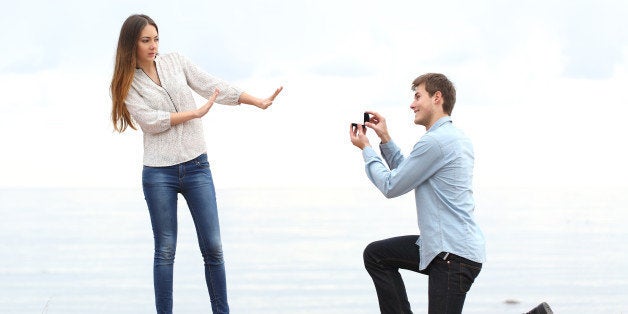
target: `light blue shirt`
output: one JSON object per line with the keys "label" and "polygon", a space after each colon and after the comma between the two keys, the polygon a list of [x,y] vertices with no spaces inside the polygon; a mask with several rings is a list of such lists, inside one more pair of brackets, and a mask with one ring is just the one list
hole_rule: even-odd
{"label": "light blue shirt", "polygon": [[472,181],[474,162],[474,155],[471,141],[453,125],[451,118],[447,116],[440,119],[425,133],[415,145],[408,157],[404,157],[393,140],[379,146],[388,168],[372,147],[366,147],[362,152],[366,165],[366,173],[375,186],[388,198],[393,198],[414,190],[420,236],[417,243],[420,249],[420,269],[424,270],[440,252],[449,252],[479,263],[485,262],[485,242],[484,237],[474,218],[474,210],[475,206],[472,189]]}

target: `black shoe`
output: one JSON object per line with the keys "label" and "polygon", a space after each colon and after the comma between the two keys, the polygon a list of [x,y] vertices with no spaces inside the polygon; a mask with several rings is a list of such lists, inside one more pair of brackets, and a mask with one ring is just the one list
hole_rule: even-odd
{"label": "black shoe", "polygon": [[525,314],[553,314],[553,312],[550,307],[546,302],[543,302],[536,307],[530,311]]}

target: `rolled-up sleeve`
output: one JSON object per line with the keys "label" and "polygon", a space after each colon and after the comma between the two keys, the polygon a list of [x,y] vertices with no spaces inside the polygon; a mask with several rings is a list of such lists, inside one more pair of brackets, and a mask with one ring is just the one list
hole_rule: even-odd
{"label": "rolled-up sleeve", "polygon": [[125,100],[125,103],[132,117],[140,126],[143,132],[151,134],[155,134],[163,132],[171,128],[170,112],[150,108],[145,102],[141,95],[132,87],[131,88]]}

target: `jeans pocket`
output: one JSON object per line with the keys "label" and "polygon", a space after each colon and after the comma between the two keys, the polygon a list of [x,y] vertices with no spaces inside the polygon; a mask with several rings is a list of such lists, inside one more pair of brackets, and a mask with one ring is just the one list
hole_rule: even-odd
{"label": "jeans pocket", "polygon": [[464,263],[460,263],[460,272],[459,276],[460,276],[459,280],[460,288],[461,292],[466,293],[469,291],[475,279],[479,274],[481,270],[481,267],[472,266]]}

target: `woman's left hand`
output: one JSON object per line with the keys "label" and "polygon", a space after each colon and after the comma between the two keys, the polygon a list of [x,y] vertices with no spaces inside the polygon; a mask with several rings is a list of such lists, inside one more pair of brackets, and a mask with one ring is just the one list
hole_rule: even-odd
{"label": "woman's left hand", "polygon": [[264,99],[261,99],[257,105],[256,106],[262,109],[266,109],[270,106],[271,106],[273,102],[280,92],[282,91],[283,87],[282,85],[281,87],[277,88],[275,92],[269,97]]}

